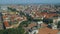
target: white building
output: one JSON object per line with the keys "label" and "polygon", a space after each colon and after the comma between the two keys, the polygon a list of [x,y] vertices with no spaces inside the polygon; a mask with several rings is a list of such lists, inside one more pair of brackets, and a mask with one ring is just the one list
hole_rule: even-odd
{"label": "white building", "polygon": [[60,20],[60,17],[57,17],[59,18],[53,19],[53,22],[52,29],[57,29],[57,25]]}
{"label": "white building", "polygon": [[30,34],[38,34],[38,30],[34,30],[31,32],[28,33]]}
{"label": "white building", "polygon": [[40,21],[39,20],[38,24],[42,24],[44,22]]}

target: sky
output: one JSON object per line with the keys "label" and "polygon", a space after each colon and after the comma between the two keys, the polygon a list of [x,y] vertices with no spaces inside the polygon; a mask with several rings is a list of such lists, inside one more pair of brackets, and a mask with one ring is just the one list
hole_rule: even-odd
{"label": "sky", "polygon": [[54,4],[60,3],[60,0],[0,0],[0,4],[25,4],[36,3],[43,3]]}

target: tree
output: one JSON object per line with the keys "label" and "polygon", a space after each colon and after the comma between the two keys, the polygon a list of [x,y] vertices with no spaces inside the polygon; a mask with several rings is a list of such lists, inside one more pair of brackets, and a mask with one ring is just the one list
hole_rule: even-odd
{"label": "tree", "polygon": [[26,34],[24,32],[26,31],[21,27],[17,29],[17,33],[20,34]]}
{"label": "tree", "polygon": [[48,24],[51,23],[49,24],[53,23],[53,19],[48,19],[44,18],[43,21],[44,23]]}
{"label": "tree", "polygon": [[0,34],[3,34],[4,30],[0,30]]}
{"label": "tree", "polygon": [[30,25],[30,21],[24,21],[20,23],[19,27],[23,27],[23,26],[27,27],[28,25],[29,23]]}
{"label": "tree", "polygon": [[5,30],[4,29],[3,34],[8,34],[8,32],[9,31]]}
{"label": "tree", "polygon": [[27,19],[28,21],[32,21],[34,19],[28,14],[26,14]]}
{"label": "tree", "polygon": [[19,28],[15,28],[17,29],[12,28],[10,29],[0,30],[0,34],[26,34],[24,32],[26,31],[21,27]]}
{"label": "tree", "polygon": [[25,17],[25,13],[21,11],[19,12],[21,17],[23,14]]}
{"label": "tree", "polygon": [[60,21],[58,21],[57,28],[60,28]]}
{"label": "tree", "polygon": [[33,21],[38,22],[38,21],[42,21],[42,19],[33,19]]}
{"label": "tree", "polygon": [[9,11],[10,10],[13,11],[18,11],[14,8],[7,7]]}

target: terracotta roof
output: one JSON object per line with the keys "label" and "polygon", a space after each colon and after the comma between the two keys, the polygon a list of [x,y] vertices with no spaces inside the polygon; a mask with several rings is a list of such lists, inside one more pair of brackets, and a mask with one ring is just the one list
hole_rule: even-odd
{"label": "terracotta roof", "polygon": [[43,12],[39,13],[41,12],[36,12],[35,16],[36,15],[37,15],[41,17],[44,17],[42,16],[47,15],[47,12]]}
{"label": "terracotta roof", "polygon": [[3,16],[3,18],[7,18],[9,16]]}
{"label": "terracotta roof", "polygon": [[37,25],[36,23],[32,23],[27,26],[30,28],[31,28]]}
{"label": "terracotta roof", "polygon": [[18,21],[24,20],[20,18],[22,17],[17,18]]}
{"label": "terracotta roof", "polygon": [[4,23],[5,27],[9,27],[10,26],[8,22],[9,21],[4,21]]}
{"label": "terracotta roof", "polygon": [[36,15],[37,15],[41,17],[44,17],[45,15],[45,18],[50,18],[54,16],[58,16],[57,15],[56,13],[53,13],[41,12],[42,13],[36,12],[35,16]]}
{"label": "terracotta roof", "polygon": [[45,27],[49,25],[42,23],[41,26]]}
{"label": "terracotta roof", "polygon": [[44,28],[39,29],[39,33],[37,34],[57,34],[58,32],[58,30],[54,30],[46,27]]}
{"label": "terracotta roof", "polygon": [[47,14],[45,18],[50,18],[56,16],[58,15],[55,13],[50,13],[52,14]]}

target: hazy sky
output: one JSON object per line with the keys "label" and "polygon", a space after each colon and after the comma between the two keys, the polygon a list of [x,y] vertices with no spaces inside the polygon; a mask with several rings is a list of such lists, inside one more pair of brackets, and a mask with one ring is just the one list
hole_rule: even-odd
{"label": "hazy sky", "polygon": [[29,3],[27,4],[32,3],[54,3],[52,4],[60,3],[60,0],[0,0],[0,4],[20,4]]}

